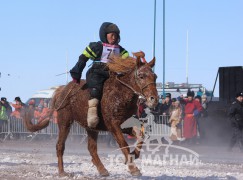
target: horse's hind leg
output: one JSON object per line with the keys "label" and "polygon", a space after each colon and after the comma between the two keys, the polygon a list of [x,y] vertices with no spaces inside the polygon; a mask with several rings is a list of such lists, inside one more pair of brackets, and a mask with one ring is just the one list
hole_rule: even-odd
{"label": "horse's hind leg", "polygon": [[62,118],[60,119],[59,120],[59,131],[58,140],[56,145],[56,149],[58,160],[58,164],[59,176],[69,176],[69,174],[68,174],[64,171],[63,162],[63,156],[65,148],[65,142],[69,133],[70,129],[70,124],[71,126],[70,122],[64,122],[64,119]]}
{"label": "horse's hind leg", "polygon": [[90,153],[91,157],[92,155],[92,160],[93,164],[97,167],[97,169],[99,172],[101,176],[109,176],[109,173],[108,172],[102,163],[97,153],[97,143],[98,133],[97,131],[93,131],[88,129],[86,129],[88,134],[88,149]]}

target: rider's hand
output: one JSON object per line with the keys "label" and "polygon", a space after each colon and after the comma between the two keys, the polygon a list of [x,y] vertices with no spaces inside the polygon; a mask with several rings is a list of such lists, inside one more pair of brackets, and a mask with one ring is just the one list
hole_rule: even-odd
{"label": "rider's hand", "polygon": [[80,84],[80,79],[76,79],[74,77],[72,81],[75,83]]}

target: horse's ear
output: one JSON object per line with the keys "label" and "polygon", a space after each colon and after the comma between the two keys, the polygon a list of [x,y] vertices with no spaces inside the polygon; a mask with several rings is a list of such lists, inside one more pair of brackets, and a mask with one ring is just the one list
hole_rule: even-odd
{"label": "horse's ear", "polygon": [[141,52],[131,53],[136,57],[136,61],[137,67],[139,67],[144,63],[141,62],[141,58],[144,58],[145,56],[144,52],[143,51],[139,51]]}
{"label": "horse's ear", "polygon": [[137,52],[133,53],[135,52],[131,53],[134,54],[132,55],[138,58],[144,58],[145,57],[145,53],[142,51],[138,51],[140,52]]}
{"label": "horse's ear", "polygon": [[153,68],[155,64],[155,57],[147,64],[152,68]]}

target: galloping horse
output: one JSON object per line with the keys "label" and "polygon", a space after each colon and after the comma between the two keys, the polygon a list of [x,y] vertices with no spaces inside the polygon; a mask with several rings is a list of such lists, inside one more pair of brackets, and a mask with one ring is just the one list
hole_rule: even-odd
{"label": "galloping horse", "polygon": [[[74,120],[87,130],[88,138],[88,149],[92,158],[92,162],[96,167],[101,176],[109,176],[108,172],[102,163],[97,153],[97,139],[99,131],[109,131],[114,137],[125,156],[125,163],[129,162],[128,166],[130,173],[135,176],[141,175],[140,171],[132,161],[132,166],[131,164],[130,155],[133,154],[137,159],[141,152],[136,148],[131,154],[127,143],[124,138],[120,125],[126,120],[136,113],[138,96],[143,96],[146,100],[146,105],[150,108],[154,108],[158,102],[158,95],[156,87],[156,74],[153,73],[152,68],[155,63],[155,58],[148,63],[141,62],[141,58],[145,57],[143,52],[133,53],[136,58],[130,57],[123,59],[120,57],[112,57],[111,62],[107,64],[110,71],[110,77],[105,82],[103,90],[103,94],[98,113],[100,118],[100,121],[95,129],[90,129],[87,125],[87,117],[89,94],[86,83],[83,79],[79,85],[73,82],[70,83],[57,89],[52,100],[51,110],[45,120],[35,125],[31,123],[32,111],[26,111],[25,116],[25,124],[28,130],[34,132],[44,128],[48,126],[50,117],[54,110],[57,110],[57,113],[59,132],[58,140],[56,146],[58,161],[59,176],[69,175],[64,171],[63,162],[63,157],[65,146],[65,142],[69,133],[72,124]],[[124,133],[132,134],[132,127]],[[142,142],[138,142],[137,148],[142,148]]]}

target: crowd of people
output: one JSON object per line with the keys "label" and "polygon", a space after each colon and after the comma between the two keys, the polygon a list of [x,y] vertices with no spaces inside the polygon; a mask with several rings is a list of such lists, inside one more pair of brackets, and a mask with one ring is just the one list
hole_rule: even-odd
{"label": "crowd of people", "polygon": [[[0,108],[0,131],[5,124],[5,127],[7,123],[10,123],[10,131],[14,129],[14,131],[18,131],[20,132],[24,130],[23,121],[19,121],[23,118],[21,118],[22,114],[24,108],[27,108],[34,109],[34,116],[33,123],[36,123],[42,121],[46,117],[47,113],[49,110],[49,106],[50,100],[48,99],[41,99],[38,103],[33,99],[29,100],[27,104],[23,103],[20,97],[15,97],[14,102],[8,102],[6,97],[2,97],[1,99]],[[57,114],[55,110],[51,119],[53,123],[57,124]],[[17,139],[21,137],[21,134],[16,133],[16,137]],[[3,134],[0,135],[3,136]]]}
{"label": "crowd of people", "polygon": [[[200,117],[205,117],[207,106],[207,100],[205,96],[197,96],[189,100],[193,92],[188,92],[188,97],[186,98],[182,97],[172,98],[170,93],[167,93],[165,97],[161,96],[160,101],[156,107],[151,111],[155,116],[155,121],[158,125],[162,124],[160,116],[162,115],[166,115],[170,117],[168,122],[171,126],[171,140],[181,140],[184,138],[188,141],[194,141],[195,137],[197,137],[200,131],[200,137],[203,138],[205,134],[200,122]],[[24,107],[26,107],[34,109],[34,115],[35,123],[42,121],[47,114],[49,110],[49,103],[50,103],[48,99],[41,99],[38,103],[33,99],[29,100],[27,104],[23,103],[20,97],[16,97],[13,103],[7,101],[8,98],[2,97],[0,107],[1,111],[0,116],[0,123],[1,127],[3,124],[9,122],[6,120],[11,119],[11,121],[18,121],[18,119],[21,119],[21,112]],[[138,103],[138,117],[145,117],[146,115],[143,110],[145,108],[144,101],[141,99]],[[57,123],[57,115],[55,111],[52,119],[53,123]],[[182,120],[184,119],[184,126],[182,129]],[[20,126],[23,127],[23,124]]]}
{"label": "crowd of people", "polygon": [[[188,91],[186,97],[181,96],[177,97],[171,97],[171,93],[166,93],[165,97],[163,96],[160,97],[160,101],[155,108],[150,111],[154,116],[155,123],[160,124],[168,124],[171,128],[171,134],[170,138],[174,141],[183,141],[183,143],[192,145],[193,144],[198,144],[202,143],[205,139],[205,130],[204,123],[208,114],[207,111],[207,95],[195,95],[194,91]],[[169,118],[163,118],[163,116],[167,116]]]}

